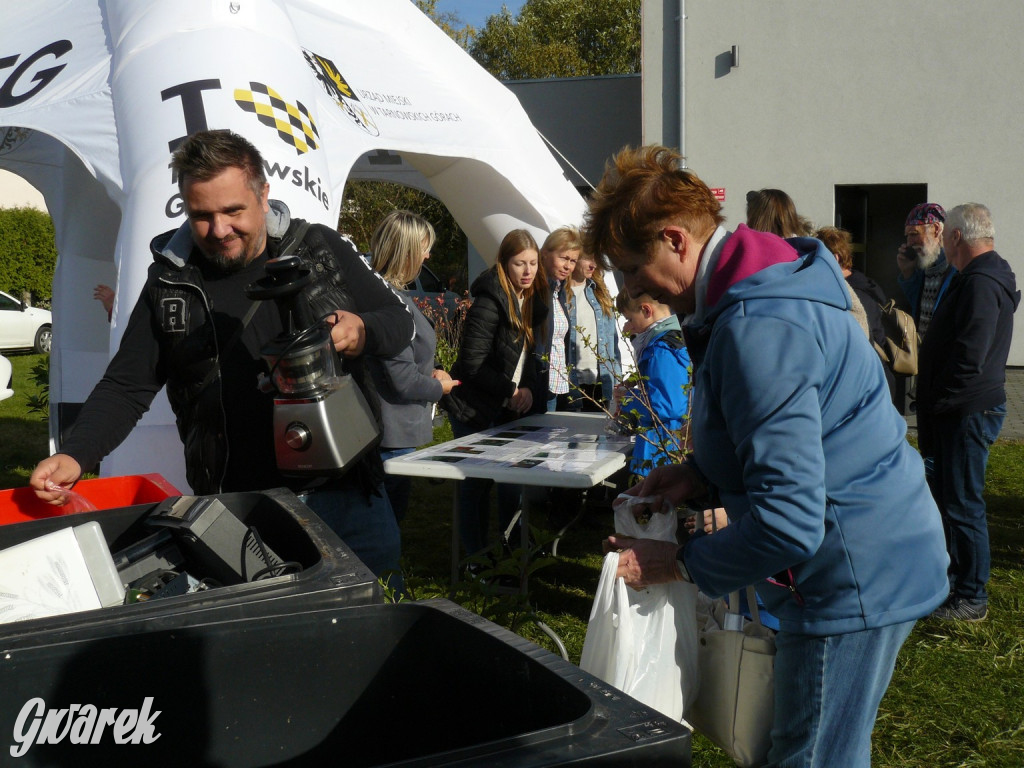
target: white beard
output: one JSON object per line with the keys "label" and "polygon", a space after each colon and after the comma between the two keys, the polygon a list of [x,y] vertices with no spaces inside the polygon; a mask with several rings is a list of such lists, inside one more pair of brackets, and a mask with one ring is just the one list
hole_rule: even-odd
{"label": "white beard", "polygon": [[939,242],[926,243],[918,250],[917,259],[917,267],[922,270],[926,270],[936,263],[941,252],[941,246]]}

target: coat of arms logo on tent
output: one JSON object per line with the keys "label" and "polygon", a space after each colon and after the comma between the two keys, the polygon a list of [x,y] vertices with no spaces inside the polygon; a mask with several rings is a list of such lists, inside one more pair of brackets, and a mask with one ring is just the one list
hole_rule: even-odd
{"label": "coat of arms logo on tent", "polygon": [[355,124],[371,136],[380,136],[379,130],[355,92],[348,83],[331,60],[303,48],[304,57],[315,74],[318,81],[327,93]]}

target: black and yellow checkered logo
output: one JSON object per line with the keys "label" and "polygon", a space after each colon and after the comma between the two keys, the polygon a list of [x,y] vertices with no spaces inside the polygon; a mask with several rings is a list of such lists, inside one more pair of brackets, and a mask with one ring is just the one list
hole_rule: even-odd
{"label": "black and yellow checkered logo", "polygon": [[280,138],[295,148],[299,155],[318,149],[319,134],[314,122],[305,106],[300,101],[290,105],[275,91],[267,85],[250,81],[250,90],[236,89],[234,95],[236,103],[245,111],[255,114],[261,123],[276,130]]}

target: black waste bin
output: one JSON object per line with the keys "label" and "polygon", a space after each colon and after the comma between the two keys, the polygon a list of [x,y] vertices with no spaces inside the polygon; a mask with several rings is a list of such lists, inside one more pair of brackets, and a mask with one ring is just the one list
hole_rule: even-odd
{"label": "black waste bin", "polygon": [[[206,766],[224,768],[267,766],[509,766],[689,766],[689,730],[539,647],[447,601],[434,601],[324,609],[245,619],[187,614],[177,627],[96,625],[53,642],[28,639],[0,653],[0,732],[11,738],[11,762],[21,766]],[[118,742],[116,725],[97,730],[99,721],[122,723]],[[49,717],[51,731],[40,744]]]}
{"label": "black waste bin", "polygon": [[[218,572],[222,585],[207,590],[124,605],[15,622],[0,625],[0,648],[7,647],[22,637],[49,634],[76,636],[89,626],[116,623],[134,627],[142,623],[172,628],[186,614],[216,612],[231,618],[244,618],[331,605],[362,605],[384,602],[376,578],[337,535],[288,489],[276,489],[260,492],[223,494],[196,498],[216,500],[235,516],[245,528],[258,532],[259,539],[295,572],[249,582],[238,579],[235,584]],[[58,530],[96,520],[112,553],[122,551],[157,532],[150,519],[156,508],[168,502],[150,503],[0,526],[0,550]],[[181,569],[199,578],[207,575],[215,563],[198,552],[183,549],[185,561]]]}

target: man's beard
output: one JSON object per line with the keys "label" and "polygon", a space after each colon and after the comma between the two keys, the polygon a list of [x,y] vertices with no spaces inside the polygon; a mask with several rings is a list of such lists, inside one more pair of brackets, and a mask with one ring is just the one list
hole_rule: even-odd
{"label": "man's beard", "polygon": [[[238,257],[230,257],[221,252],[208,253],[204,249],[204,254],[209,262],[219,271],[226,275],[240,272],[257,259],[261,252],[251,253],[245,251]],[[258,242],[266,238],[258,236],[256,239],[249,242]]]}
{"label": "man's beard", "polygon": [[941,244],[937,241],[926,242],[918,249],[917,258],[917,267],[923,270],[926,270],[935,264],[941,252]]}
{"label": "man's beard", "polygon": [[244,258],[230,258],[221,253],[215,253],[213,254],[206,254],[209,261],[217,270],[224,274],[231,274],[242,271],[254,259]]}

